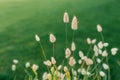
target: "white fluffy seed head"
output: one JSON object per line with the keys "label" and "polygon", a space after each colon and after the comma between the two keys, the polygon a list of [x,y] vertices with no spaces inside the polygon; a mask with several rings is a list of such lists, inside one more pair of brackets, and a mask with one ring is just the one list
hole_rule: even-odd
{"label": "white fluffy seed head", "polygon": [[26,62],[25,66],[26,68],[30,67],[30,62]]}
{"label": "white fluffy seed head", "polygon": [[81,51],[79,51],[79,57],[82,59],[84,57],[84,53]]}
{"label": "white fluffy seed head", "polygon": [[109,45],[109,43],[105,42],[107,43],[103,43],[104,48],[105,47],[108,47]]}
{"label": "white fluffy seed head", "polygon": [[58,70],[61,70],[62,66],[63,65],[59,65],[58,68]]}
{"label": "white fluffy seed head", "polygon": [[102,71],[99,72],[99,73],[101,77],[104,77],[105,75],[106,74]]}
{"label": "white fluffy seed head", "polygon": [[101,59],[99,58],[96,59],[97,63],[101,63]]}
{"label": "white fluffy seed head", "polygon": [[36,72],[38,69],[38,65],[34,64],[32,66],[32,70]]}
{"label": "white fluffy seed head", "polygon": [[72,42],[71,46],[71,50],[74,51],[76,50],[76,47],[75,42]]}
{"label": "white fluffy seed head", "polygon": [[66,56],[64,57],[69,58],[71,54],[71,52],[69,48],[68,48],[66,48],[65,53]]}
{"label": "white fluffy seed head", "polygon": [[106,70],[110,67],[105,63],[102,64],[104,65],[102,65],[105,70]]}
{"label": "white fluffy seed head", "polygon": [[78,24],[77,17],[75,15],[72,20],[72,22],[71,26],[72,30],[77,30],[78,28]]}
{"label": "white fluffy seed head", "polygon": [[87,38],[87,43],[89,44],[93,43],[92,42],[90,38]]}
{"label": "white fluffy seed head", "polygon": [[19,61],[17,59],[13,59],[13,62],[14,64],[18,64]]}
{"label": "white fluffy seed head", "polygon": [[118,50],[118,48],[112,48],[111,50],[111,54],[113,55],[117,55],[116,54]]}
{"label": "white fluffy seed head", "polygon": [[14,63],[11,68],[13,72],[14,71],[16,70],[16,65]]}
{"label": "white fluffy seed head", "polygon": [[56,64],[56,61],[54,57],[51,57],[51,60],[52,64]]}
{"label": "white fluffy seed head", "polygon": [[101,49],[103,48],[103,42],[101,40],[98,44],[98,48]]}
{"label": "white fluffy seed head", "polygon": [[65,12],[63,18],[64,23],[69,23],[69,16],[67,12]]}
{"label": "white fluffy seed head", "polygon": [[68,72],[69,71],[67,67],[65,65],[64,67],[64,72]]}
{"label": "white fluffy seed head", "polygon": [[103,57],[107,57],[108,55],[108,54],[106,50],[104,50],[102,54]]}
{"label": "white fluffy seed head", "polygon": [[94,44],[96,43],[96,39],[94,39],[91,41],[93,45]]}
{"label": "white fluffy seed head", "polygon": [[36,34],[35,37],[36,41],[39,42],[40,40],[39,36]]}
{"label": "white fluffy seed head", "polygon": [[74,58],[72,57],[70,57],[69,62],[69,64],[72,68],[76,63],[76,62]]}
{"label": "white fluffy seed head", "polygon": [[46,66],[51,66],[53,64],[49,61],[51,60],[48,60],[43,62]]}
{"label": "white fluffy seed head", "polygon": [[56,39],[56,38],[52,33],[49,35],[49,39],[51,43],[55,43]]}
{"label": "white fluffy seed head", "polygon": [[97,25],[97,30],[98,32],[102,32],[102,28],[100,24]]}

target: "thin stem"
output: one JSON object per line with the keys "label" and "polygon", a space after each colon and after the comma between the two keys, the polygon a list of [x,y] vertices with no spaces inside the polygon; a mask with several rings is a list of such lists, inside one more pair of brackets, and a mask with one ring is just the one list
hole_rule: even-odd
{"label": "thin stem", "polygon": [[73,31],[72,42],[74,41],[75,30]]}
{"label": "thin stem", "polygon": [[53,58],[54,56],[54,50],[55,52],[54,48],[55,46],[53,42]]}
{"label": "thin stem", "polygon": [[68,43],[68,39],[67,36],[68,38],[67,33],[68,35],[67,30],[67,22],[66,25],[66,49],[67,47]]}

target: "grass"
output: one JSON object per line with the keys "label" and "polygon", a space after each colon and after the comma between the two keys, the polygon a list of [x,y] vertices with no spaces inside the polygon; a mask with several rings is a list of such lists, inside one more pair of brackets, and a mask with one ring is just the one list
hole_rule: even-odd
{"label": "grass", "polygon": [[[99,39],[99,34],[96,34],[96,26],[98,23],[102,25],[104,29],[105,40],[109,42],[110,42],[110,46],[114,46],[120,48],[120,38],[119,33],[120,27],[120,4],[119,6],[120,1],[118,0],[103,0],[105,1],[96,0],[92,1],[88,0],[40,0],[1,0],[0,3],[0,76],[0,80],[8,80],[11,76],[11,72],[10,67],[11,69],[12,59],[16,58],[20,60],[19,69],[21,69],[21,67],[26,61],[30,61],[32,63],[38,63],[40,67],[40,75],[45,69],[42,60],[43,60],[40,48],[39,47],[34,38],[34,36],[36,33],[40,36],[46,50],[48,57],[48,59],[52,52],[52,50],[51,45],[49,41],[48,34],[52,32],[53,33],[55,34],[57,38],[55,55],[59,63],[60,63],[59,58],[63,58],[64,56],[64,47],[61,46],[65,46],[65,26],[62,20],[63,16],[63,13],[67,10],[70,16],[70,20],[75,14],[78,18],[79,22],[79,30],[76,34],[76,42],[80,44],[77,45],[78,49],[87,50],[87,48],[85,40],[88,36],[93,38],[96,37]],[[111,76],[112,80],[116,80],[120,79],[119,75],[120,71],[118,63],[120,63],[120,54],[114,57],[116,58],[112,58],[110,59],[111,71]],[[69,38],[72,35],[70,31],[72,31],[73,30],[69,29]],[[22,73],[22,71],[18,69],[18,74]],[[22,79],[23,75],[20,75],[20,80]],[[6,79],[5,79],[6,75],[8,78]],[[69,43],[71,42],[70,40]]]}

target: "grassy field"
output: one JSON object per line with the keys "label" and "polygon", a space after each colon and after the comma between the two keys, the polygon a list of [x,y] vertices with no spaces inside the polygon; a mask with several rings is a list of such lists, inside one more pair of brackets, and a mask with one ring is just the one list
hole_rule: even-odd
{"label": "grassy field", "polygon": [[[96,0],[0,0],[0,80],[9,80],[10,77],[11,79],[11,69],[12,61],[14,58],[19,60],[20,64],[18,66],[18,71],[19,79],[16,80],[24,80],[21,78],[25,75],[19,74],[23,72],[19,69],[23,69],[19,66],[23,66],[26,61],[31,61],[29,62],[39,64],[40,68],[40,75],[45,69],[42,60],[44,60],[41,53],[41,50],[38,45],[33,36],[37,33],[41,38],[42,43],[43,43],[47,53],[48,58],[51,58],[48,56],[52,55],[52,50],[51,46],[52,46],[49,41],[49,36],[48,36],[51,32],[55,34],[57,38],[55,54],[58,61],[58,63],[60,63],[59,59],[64,57],[64,53],[65,39],[65,25],[63,22],[63,14],[66,10],[69,14],[70,16],[70,20],[75,14],[78,18],[79,22],[79,29],[76,33],[76,42],[80,44],[76,45],[78,46],[78,50],[81,49],[85,51],[88,49],[87,45],[85,41],[87,37],[91,37],[93,38],[97,37],[99,40],[99,34],[97,34],[96,27],[97,24],[101,24],[103,26],[105,39],[106,41],[110,42],[110,46],[116,47],[120,48],[120,4],[119,6],[120,0],[102,0],[104,1]],[[120,80],[120,54],[116,54],[118,55],[110,59],[111,73],[111,80]],[[69,29],[69,37],[71,37],[72,36],[71,31],[73,30]],[[71,42],[69,39],[69,43]]]}

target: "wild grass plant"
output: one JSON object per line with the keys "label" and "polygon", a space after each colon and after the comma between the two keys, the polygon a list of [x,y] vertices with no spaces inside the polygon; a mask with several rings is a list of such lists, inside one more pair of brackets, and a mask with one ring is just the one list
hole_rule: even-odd
{"label": "wild grass plant", "polygon": [[[57,62],[55,58],[57,56],[53,55],[55,54],[55,43],[57,40],[54,34],[50,33],[49,36],[49,41],[50,41],[53,48],[52,48],[53,53],[52,54],[51,59],[47,58],[47,53],[46,53],[44,48],[41,42],[42,39],[36,34],[35,37],[36,40],[40,46],[44,59],[43,64],[46,65],[46,71],[40,76],[42,76],[42,80],[111,80],[110,72],[109,59],[113,56],[115,56],[118,50],[118,48],[114,47],[110,49],[112,50],[108,50],[109,44],[109,43],[105,41],[103,34],[103,30],[100,24],[98,24],[96,28],[101,37],[101,40],[99,41],[96,39],[92,39],[88,37],[86,40],[87,44],[90,46],[88,50],[89,51],[84,52],[81,50],[80,49],[77,53],[79,54],[75,54],[77,48],[76,46],[75,37],[75,33],[78,29],[78,21],[76,16],[73,16],[73,18],[71,24],[71,29],[73,30],[73,35],[71,39],[72,39],[71,46],[68,45],[68,28],[70,28],[68,25],[70,23],[69,16],[67,12],[65,12],[63,18],[63,22],[64,22],[66,26],[65,27],[66,31],[65,36],[66,34],[66,40],[65,38],[66,45],[64,46],[63,44],[63,46],[65,49],[64,53],[65,55],[64,59],[59,59],[61,60],[61,64],[57,65]],[[26,62],[25,64],[25,68],[24,70],[26,74],[25,76],[25,80],[40,80],[38,74],[38,70],[40,67],[40,65],[34,64],[29,63],[31,62]],[[12,70],[14,74],[13,73],[14,79],[15,80],[17,80],[16,73],[15,75],[16,69],[18,67],[16,67],[19,62],[17,59],[14,59],[13,61]],[[78,55],[79,57],[79,59],[76,59],[75,55]]]}

